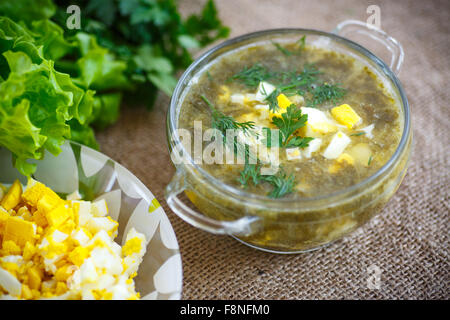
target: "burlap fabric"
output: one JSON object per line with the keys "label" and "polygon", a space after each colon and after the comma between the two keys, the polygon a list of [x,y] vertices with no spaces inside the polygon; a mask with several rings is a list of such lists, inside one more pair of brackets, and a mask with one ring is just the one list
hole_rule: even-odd
{"label": "burlap fabric", "polygon": [[[146,184],[161,202],[176,232],[182,256],[184,276],[183,299],[376,299],[380,298],[399,299],[450,299],[449,278],[449,157],[449,94],[450,2],[445,1],[332,1],[216,0],[222,19],[232,30],[232,36],[262,29],[280,27],[305,27],[330,31],[341,21],[347,19],[367,20],[366,8],[371,4],[377,4],[381,10],[381,27],[403,44],[406,56],[400,76],[412,108],[415,148],[407,175],[398,191],[381,214],[356,233],[323,249],[311,253],[294,255],[277,255],[251,249],[229,237],[212,235],[190,226],[177,217],[164,202],[163,191],[174,172],[167,152],[165,128],[165,117],[169,99],[161,95],[153,111],[147,112],[143,107],[123,108],[121,118],[117,124],[98,135],[102,151],[124,165]],[[380,289],[370,289],[367,282],[371,273],[366,270],[371,265],[379,266],[381,273]],[[203,1],[181,1],[183,13],[198,10]]]}

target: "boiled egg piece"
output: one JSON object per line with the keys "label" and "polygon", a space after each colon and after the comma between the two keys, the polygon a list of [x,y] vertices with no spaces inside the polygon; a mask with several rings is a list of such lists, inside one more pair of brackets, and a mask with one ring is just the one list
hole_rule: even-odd
{"label": "boiled egg piece", "polygon": [[338,158],[349,144],[350,144],[351,140],[347,135],[340,131],[334,135],[326,149],[323,154],[324,157],[328,159],[334,159]]}

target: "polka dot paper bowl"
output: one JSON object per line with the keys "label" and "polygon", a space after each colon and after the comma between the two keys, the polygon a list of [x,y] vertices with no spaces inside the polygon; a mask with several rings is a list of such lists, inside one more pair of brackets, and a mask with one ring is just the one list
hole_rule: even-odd
{"label": "polka dot paper bowl", "polygon": [[[182,282],[182,265],[177,240],[173,229],[167,216],[157,200],[141,181],[125,168],[105,155],[92,149],[73,142],[67,142],[61,147],[62,152],[56,157],[46,152],[44,159],[40,161],[36,161],[37,169],[33,177],[51,188],[59,194],[69,194],[78,189],[84,200],[106,199],[109,210],[109,216],[119,222],[118,235],[115,240],[118,244],[123,245],[124,237],[130,228],[134,227],[137,231],[145,234],[147,241],[147,250],[135,279],[136,289],[140,294],[142,299],[156,299],[161,300],[181,298]],[[12,154],[7,150],[0,147],[0,182],[9,184],[18,179],[26,186],[27,179],[12,167]]]}

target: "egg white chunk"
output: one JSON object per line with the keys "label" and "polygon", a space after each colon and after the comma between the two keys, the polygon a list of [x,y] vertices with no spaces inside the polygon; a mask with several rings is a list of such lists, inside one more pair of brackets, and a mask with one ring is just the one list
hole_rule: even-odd
{"label": "egg white chunk", "polygon": [[350,144],[351,140],[347,135],[340,131],[333,136],[333,137],[323,154],[324,157],[328,159],[334,159],[338,158],[349,144]]}
{"label": "egg white chunk", "polygon": [[264,101],[272,92],[276,90],[276,87],[273,85],[267,82],[263,82],[265,81],[259,83],[256,93],[255,98],[256,101],[264,102]]}

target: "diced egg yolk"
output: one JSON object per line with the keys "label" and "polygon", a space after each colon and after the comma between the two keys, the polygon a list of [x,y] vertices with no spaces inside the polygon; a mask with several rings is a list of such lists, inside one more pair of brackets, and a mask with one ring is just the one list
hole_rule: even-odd
{"label": "diced egg yolk", "polygon": [[292,104],[292,103],[286,95],[282,94],[281,94],[277,96],[277,102],[279,107],[283,109],[288,109],[286,108]]}
{"label": "diced egg yolk", "polygon": [[22,191],[22,187],[19,181],[20,180],[16,180],[10,188],[6,194],[1,201],[0,204],[6,211],[10,210],[17,206],[20,203]]}
{"label": "diced egg yolk", "polygon": [[35,243],[36,228],[32,222],[26,221],[19,217],[11,216],[7,219],[5,226],[3,234],[3,241],[11,240],[19,246],[24,247],[27,242]]}
{"label": "diced egg yolk", "polygon": [[362,122],[362,120],[360,116],[347,104],[342,104],[342,105],[335,107],[331,109],[331,113],[335,120],[344,125],[349,129],[351,129]]}
{"label": "diced egg yolk", "polygon": [[337,127],[333,120],[328,117],[326,113],[322,111],[315,108],[305,107],[301,108],[303,114],[307,114],[308,117],[306,125],[301,129],[302,131],[301,133],[303,136],[318,137],[322,136],[324,134],[331,133],[337,131]]}

